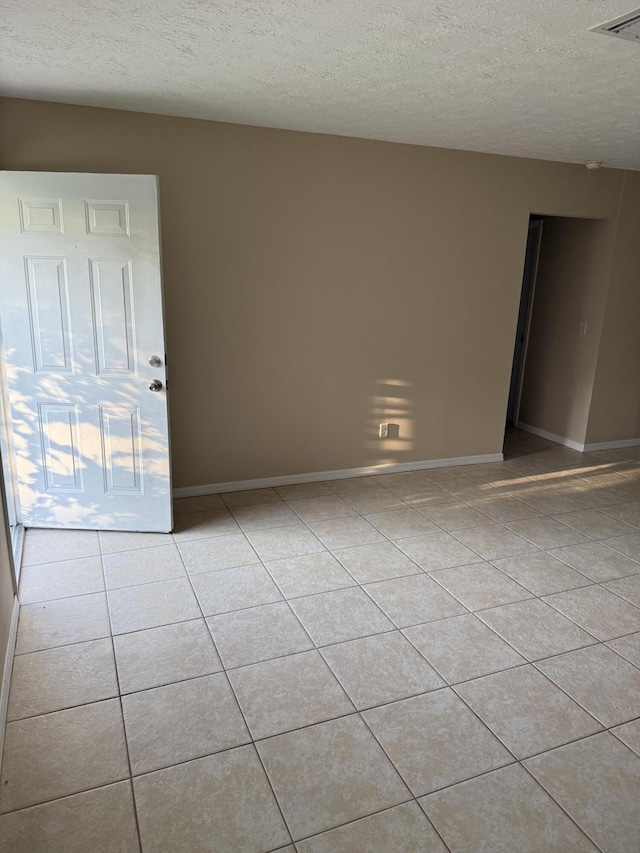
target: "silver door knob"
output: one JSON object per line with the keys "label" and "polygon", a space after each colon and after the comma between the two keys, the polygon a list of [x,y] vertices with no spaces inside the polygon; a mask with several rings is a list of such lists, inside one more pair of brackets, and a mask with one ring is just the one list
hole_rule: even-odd
{"label": "silver door knob", "polygon": [[155,392],[157,392],[161,390],[163,386],[162,387],[162,382],[158,380],[153,380],[149,385],[149,390]]}
{"label": "silver door knob", "polygon": [[149,364],[154,367],[160,367],[162,363],[161,358],[155,355],[153,355],[149,357]]}

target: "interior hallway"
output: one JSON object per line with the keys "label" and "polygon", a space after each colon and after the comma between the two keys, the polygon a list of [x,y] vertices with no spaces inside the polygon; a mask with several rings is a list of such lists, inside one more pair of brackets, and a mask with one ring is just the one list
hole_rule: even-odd
{"label": "interior hallway", "polygon": [[640,820],[640,448],[578,454],[516,430],[506,438],[505,462],[302,485],[178,500],[173,535],[29,530],[21,579],[21,612],[0,788],[0,845],[5,853],[130,853],[281,851],[304,853],[450,853],[560,851],[627,853],[638,848]]}

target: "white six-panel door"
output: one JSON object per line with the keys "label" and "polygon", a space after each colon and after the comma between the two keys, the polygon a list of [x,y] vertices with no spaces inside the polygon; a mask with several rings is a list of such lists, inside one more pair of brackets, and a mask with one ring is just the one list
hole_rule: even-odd
{"label": "white six-panel door", "polygon": [[154,176],[27,172],[0,172],[0,316],[22,521],[25,526],[153,531],[169,531],[172,526],[165,355],[158,212],[157,181]]}

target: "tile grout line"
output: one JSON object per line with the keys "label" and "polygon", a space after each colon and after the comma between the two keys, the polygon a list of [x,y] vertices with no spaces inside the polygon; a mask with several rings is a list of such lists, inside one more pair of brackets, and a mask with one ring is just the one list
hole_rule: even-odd
{"label": "tile grout line", "polygon": [[[612,640],[608,640],[608,641],[599,641],[598,640],[599,644],[603,645],[606,643],[604,642],[609,642]],[[540,600],[542,599],[542,596],[533,596],[534,600],[536,598]],[[200,602],[196,594],[196,600],[197,600],[200,607],[201,613],[202,611],[202,609],[200,605]],[[362,588],[363,585],[360,584],[356,582],[356,586]],[[190,583],[191,583],[191,578],[188,572],[187,573],[187,577],[189,577]],[[528,661],[529,664],[533,664],[535,667],[535,662]],[[625,597],[619,596],[621,599],[626,601],[627,600],[623,598]],[[318,650],[320,648],[317,646],[314,647]],[[285,598],[285,600],[288,604],[288,599]],[[564,618],[569,618],[565,616],[564,615],[564,614],[560,614],[564,616]],[[190,620],[179,620],[182,621],[192,621]],[[270,571],[268,570],[265,565],[265,569],[268,571],[266,572]],[[593,584],[596,585],[600,585],[598,582],[597,584]],[[192,590],[193,589],[193,585],[191,584]],[[565,654],[565,652],[561,653],[558,654]],[[362,515],[360,512],[360,517],[362,517]],[[498,568],[499,571],[499,567],[495,567],[493,568]],[[276,586],[278,586],[277,582],[276,581]],[[435,621],[441,621],[439,620],[432,620]],[[426,571],[422,569],[421,569],[421,571]],[[112,644],[113,642],[113,636],[112,638]],[[214,642],[214,648],[215,646],[215,640]],[[628,502],[632,502],[630,501],[625,501]],[[550,516],[545,516],[548,517],[552,517]],[[352,546],[355,547],[359,547],[357,546]],[[590,585],[594,585],[592,584],[587,584]],[[471,611],[469,612],[473,612],[475,611]],[[485,724],[483,723],[483,725],[487,725]],[[547,751],[549,750],[545,750],[545,752]],[[392,766],[394,766],[393,764],[392,762]],[[388,540],[388,537],[384,537],[387,538]],[[382,534],[383,536],[385,535],[383,534]],[[425,573],[429,574],[426,572],[425,572]],[[507,574],[505,573],[504,573],[505,575]],[[195,594],[195,590],[192,591],[194,591]],[[488,730],[491,731],[491,729]],[[495,522],[498,523],[500,522]],[[447,532],[449,531],[444,531]],[[348,573],[348,568],[347,571]],[[578,623],[573,623],[576,624]],[[145,629],[140,629],[143,630]],[[636,632],[631,632],[634,633]],[[347,642],[349,641],[344,641]],[[319,647],[322,648],[324,647]],[[115,660],[115,655],[114,658]],[[540,659],[543,660],[545,659]],[[522,664],[525,665],[527,664]],[[335,677],[335,672],[334,675]],[[558,685],[553,685],[556,686]],[[432,691],[427,691],[430,692]],[[237,702],[237,697],[236,700]],[[507,529],[509,529],[508,527]],[[489,562],[488,560],[487,562]],[[513,580],[512,578],[511,580]],[[279,586],[278,588],[280,588]],[[572,621],[571,619],[570,621]],[[581,627],[580,625],[579,627]],[[553,683],[552,681],[551,683]],[[560,687],[559,689],[561,689]],[[571,698],[570,696],[569,698]],[[575,701],[574,699],[573,701]],[[359,711],[358,713],[360,713]],[[556,746],[555,748],[557,748]],[[365,520],[366,522],[366,519]],[[264,563],[263,564],[264,566]],[[508,575],[507,576],[508,578]],[[295,616],[295,613],[294,614]],[[206,622],[206,619],[205,620]],[[323,658],[324,660],[324,657]],[[426,661],[426,658],[425,659]],[[544,673],[543,674],[544,676]],[[234,694],[235,696],[235,693]],[[241,712],[242,714],[242,711]],[[554,801],[555,803],[555,800]]]}
{"label": "tile grout line", "polygon": [[133,781],[132,765],[128,738],[126,728],[120,681],[120,676],[117,661],[113,631],[113,625],[111,619],[111,611],[108,596],[106,593],[106,578],[104,570],[102,547],[102,543],[99,536],[100,560],[103,577],[103,581],[105,585],[105,598],[107,609],[107,617],[109,621],[111,648],[113,659],[113,663],[117,685],[122,728],[122,734],[124,742],[129,770],[129,784],[132,802],[138,842],[141,853],[143,849],[139,816]]}
{"label": "tile grout line", "polygon": [[185,564],[181,553],[179,554],[188,577],[192,592],[195,598],[203,620],[215,651],[221,663],[226,683],[244,723],[254,753],[257,757],[268,785],[281,817],[285,828],[293,845],[293,837],[280,803],[277,797],[270,778],[267,772],[254,740],[253,735],[230,678],[227,671],[222,654],[216,643],[210,627],[204,614],[200,600],[193,585]]}

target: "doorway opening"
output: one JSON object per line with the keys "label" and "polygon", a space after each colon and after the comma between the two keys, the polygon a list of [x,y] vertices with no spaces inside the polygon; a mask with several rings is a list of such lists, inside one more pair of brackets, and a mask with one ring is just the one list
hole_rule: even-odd
{"label": "doorway opening", "polygon": [[506,421],[507,427],[514,427],[518,421],[527,348],[531,327],[531,320],[535,287],[543,228],[543,217],[532,215],[529,221],[522,285],[511,376]]}
{"label": "doorway opening", "polygon": [[599,333],[604,308],[605,272],[609,243],[606,220],[532,214],[529,221],[505,428],[512,436],[515,428],[529,435],[533,447],[533,437],[558,443],[580,451],[585,444],[596,365]]}

